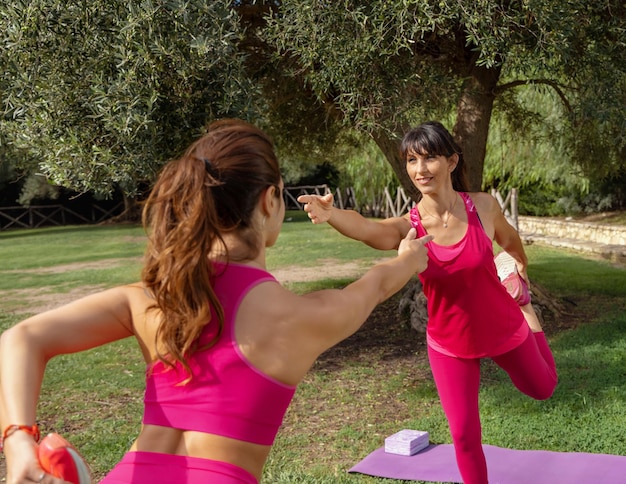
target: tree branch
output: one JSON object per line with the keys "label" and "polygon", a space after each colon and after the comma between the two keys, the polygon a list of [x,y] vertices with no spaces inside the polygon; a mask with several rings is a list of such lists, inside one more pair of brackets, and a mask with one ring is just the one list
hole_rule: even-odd
{"label": "tree branch", "polygon": [[552,87],[560,98],[562,102],[570,113],[572,110],[571,106],[562,88],[566,87],[552,80],[548,79],[528,79],[526,80],[518,80],[507,83],[501,85],[496,87],[493,91],[494,94],[500,94],[506,90],[514,88],[518,86],[524,85],[537,84],[544,84]]}

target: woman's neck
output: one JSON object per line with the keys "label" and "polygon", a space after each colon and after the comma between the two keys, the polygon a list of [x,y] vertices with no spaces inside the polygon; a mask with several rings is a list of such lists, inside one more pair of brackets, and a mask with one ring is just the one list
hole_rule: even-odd
{"label": "woman's neck", "polygon": [[[255,251],[251,251],[248,245],[238,237],[232,234],[227,234],[223,237],[224,245],[220,242],[216,242],[216,246],[210,251],[209,258],[212,260],[227,262],[235,262],[239,264],[254,266],[265,270],[266,266],[265,247],[260,247]],[[256,251],[256,254],[251,253]]]}
{"label": "woman's neck", "polygon": [[420,204],[428,214],[439,216],[440,218],[446,214],[452,213],[457,203],[457,200],[459,196],[457,192],[451,189],[450,193],[442,194],[429,194],[423,195]]}

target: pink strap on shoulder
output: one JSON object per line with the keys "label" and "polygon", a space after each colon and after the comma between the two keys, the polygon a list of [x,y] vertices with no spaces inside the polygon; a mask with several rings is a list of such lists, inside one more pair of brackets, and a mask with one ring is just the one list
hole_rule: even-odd
{"label": "pink strap on shoulder", "polygon": [[474,203],[472,199],[467,192],[458,192],[460,196],[461,196],[465,203],[469,212],[477,212],[477,210]]}

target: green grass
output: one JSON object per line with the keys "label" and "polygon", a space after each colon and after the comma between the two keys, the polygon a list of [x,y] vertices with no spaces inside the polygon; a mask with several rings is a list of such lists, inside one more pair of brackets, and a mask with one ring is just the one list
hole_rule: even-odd
{"label": "green grass", "polygon": [[530,271],[532,271],[531,276],[553,291],[557,291],[560,295],[576,297],[601,295],[609,297],[623,297],[626,293],[626,280],[622,271],[609,269],[610,265],[609,261],[601,261],[590,259],[583,259],[579,254],[565,250],[556,250],[533,245],[526,249],[531,261]]}
{"label": "green grass", "polygon": [[[556,297],[567,301],[569,311],[584,311],[589,320],[575,329],[556,333],[550,339],[559,370],[560,381],[554,396],[545,402],[534,401],[517,392],[502,371],[486,361],[480,397],[485,442],[506,447],[626,454],[626,385],[624,356],[626,351],[626,271],[575,253],[532,245],[528,248],[530,277]],[[384,437],[403,428],[428,429],[432,442],[450,443],[446,422],[424,356],[423,338],[415,334],[415,352],[407,357],[380,356],[394,348],[374,347],[322,358],[299,388],[265,469],[266,483],[374,483],[399,482],[346,473],[349,468],[384,442]],[[32,296],[46,296],[48,305],[86,287],[96,289],[137,280],[146,239],[138,226],[100,226],[23,230],[0,233],[0,330],[9,327],[39,308]],[[44,431],[59,431],[71,439],[85,455],[99,478],[122,457],[140,428],[144,365],[134,340],[127,340],[79,354],[59,357],[49,363],[39,406],[39,419]],[[268,267],[275,268],[296,265],[313,266],[327,260],[348,261],[363,260],[365,265],[385,255],[339,236],[328,225],[314,226],[299,214],[288,214],[293,220],[285,223],[276,247],[269,250]],[[291,284],[297,292],[346,285],[348,279],[330,280]],[[389,331],[406,331],[394,322],[394,313],[389,315]]]}
{"label": "green grass", "polygon": [[553,397],[545,402],[538,402],[524,398],[515,391],[500,372],[491,372],[493,381],[486,385],[482,394],[483,413],[495,415],[507,414],[507,424],[518,430],[513,434],[498,423],[491,423],[485,427],[485,438],[496,445],[575,452],[579,451],[624,454],[626,450],[626,436],[615,429],[623,429],[626,422],[626,386],[624,382],[624,355],[626,351],[626,314],[613,318],[604,318],[554,338],[552,347],[556,357],[559,371],[559,383]]}
{"label": "green grass", "polygon": [[327,224],[313,225],[309,220],[304,212],[289,211],[286,215],[284,224],[277,242],[276,246],[268,251],[267,264],[269,269],[294,265],[310,267],[315,265],[322,261],[332,260],[339,262],[351,262],[357,260],[367,263],[393,254],[393,251],[378,251],[353,240],[344,237]]}
{"label": "green grass", "polygon": [[142,228],[132,225],[76,227],[74,226],[0,232],[0,256],[2,260],[0,284],[0,290],[55,288],[63,292],[85,284],[101,284],[112,285],[119,284],[139,278],[141,259],[145,245],[145,237]]}
{"label": "green grass", "polygon": [[134,225],[107,225],[103,226],[72,226],[0,232],[0,247],[3,258],[2,270],[39,268],[71,263],[99,261],[114,258],[127,258],[141,256],[143,252],[144,231],[141,227]]}

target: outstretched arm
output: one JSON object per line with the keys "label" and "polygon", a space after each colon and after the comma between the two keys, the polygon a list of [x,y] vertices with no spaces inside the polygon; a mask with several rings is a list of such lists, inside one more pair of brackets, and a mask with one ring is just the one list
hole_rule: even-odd
{"label": "outstretched arm", "polygon": [[[246,324],[248,333],[254,333],[261,343],[243,348],[244,353],[253,364],[269,375],[287,384],[296,385],[302,380],[320,354],[357,331],[367,319],[376,306],[403,288],[410,279],[426,268],[428,261],[428,251],[424,244],[431,240],[431,236],[415,239],[416,232],[413,228],[401,242],[397,256],[375,265],[357,280],[342,289],[326,289],[302,295],[298,295],[274,283],[261,284],[251,291],[242,304],[238,318],[241,324]],[[269,300],[276,301],[271,305],[264,304]],[[248,325],[244,321],[254,321]],[[259,306],[263,309],[259,315]]]}
{"label": "outstretched arm", "polygon": [[390,250],[397,249],[401,241],[407,234],[411,226],[407,217],[394,217],[382,220],[367,219],[356,211],[341,209],[333,206],[333,197],[331,193],[323,196],[313,195],[301,195],[297,201],[304,204],[304,208],[313,224],[328,223],[343,235],[362,242],[373,248],[381,250]]}
{"label": "outstretched arm", "polygon": [[341,290],[324,290],[302,296],[317,314],[310,327],[314,334],[310,335],[312,340],[317,339],[322,345],[322,351],[345,339],[359,329],[376,306],[403,288],[412,277],[426,269],[428,261],[428,252],[425,244],[432,239],[432,235],[416,239],[416,229],[410,229],[409,234],[400,242],[397,257],[375,265],[359,279]]}

